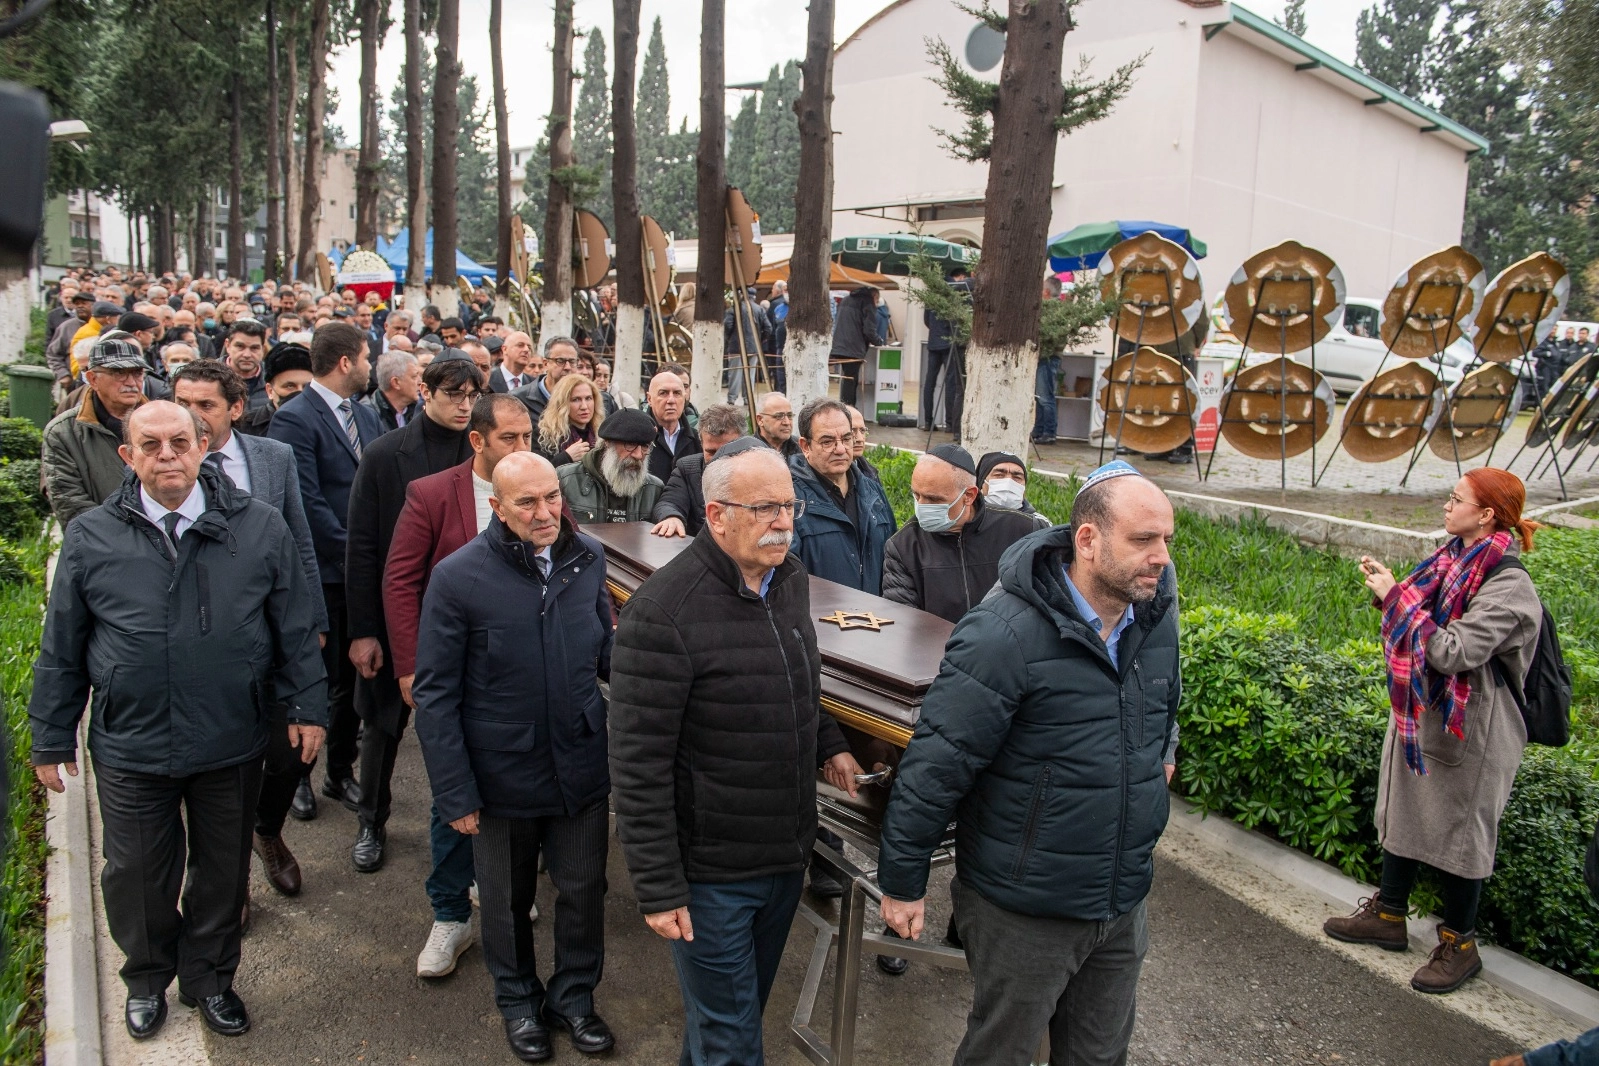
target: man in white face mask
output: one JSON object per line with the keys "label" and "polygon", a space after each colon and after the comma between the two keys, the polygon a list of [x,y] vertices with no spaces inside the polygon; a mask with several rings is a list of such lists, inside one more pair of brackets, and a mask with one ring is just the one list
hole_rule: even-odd
{"label": "man in white face mask", "polygon": [[976,467],[977,482],[988,506],[1003,510],[1018,511],[1032,518],[1037,528],[1046,528],[1052,524],[1046,517],[1038,513],[1025,498],[1027,471],[1023,459],[1011,453],[991,452],[982,456]]}
{"label": "man in white face mask", "polygon": [[885,549],[883,596],[957,622],[997,581],[999,559],[1012,544],[1037,528],[1032,518],[1015,510],[997,507],[979,491],[978,469],[969,452],[957,445],[942,444],[920,457],[910,478],[916,517],[890,539]]}

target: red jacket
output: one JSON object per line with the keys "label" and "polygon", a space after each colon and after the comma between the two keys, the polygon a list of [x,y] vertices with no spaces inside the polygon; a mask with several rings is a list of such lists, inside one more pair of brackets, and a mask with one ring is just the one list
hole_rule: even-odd
{"label": "red jacket", "polygon": [[[424,592],[434,566],[478,535],[472,476],[473,459],[464,463],[414,481],[407,486],[406,499],[395,527],[383,575],[383,597],[385,620],[395,678],[402,678],[415,673],[419,620]],[[562,514],[576,529],[578,525],[563,499]]]}
{"label": "red jacket", "polygon": [[394,673],[397,678],[414,674],[419,618],[428,578],[437,563],[469,542],[478,534],[471,459],[464,463],[411,482],[407,488],[405,502],[396,525],[383,574],[383,603]]}

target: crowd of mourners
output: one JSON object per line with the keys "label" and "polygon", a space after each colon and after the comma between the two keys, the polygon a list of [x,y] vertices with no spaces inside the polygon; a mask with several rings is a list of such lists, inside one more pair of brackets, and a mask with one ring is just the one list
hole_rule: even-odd
{"label": "crowd of mourners", "polygon": [[[219,1035],[246,1033],[251,1015],[235,989],[254,856],[271,891],[293,897],[304,882],[287,836],[329,801],[356,813],[350,868],[368,876],[384,868],[396,762],[405,730],[414,725],[430,783],[430,928],[416,974],[441,979],[479,942],[511,1052],[526,1062],[551,1058],[554,1032],[585,1054],[607,1052],[619,1040],[598,1009],[612,821],[643,920],[670,943],[683,1001],[683,1063],[762,1063],[761,1019],[802,893],[823,901],[843,894],[842,840],[817,823],[818,778],[841,793],[889,787],[876,877],[887,939],[922,937],[930,864],[954,822],[957,871],[945,941],[966,951],[975,997],[957,1064],[1026,1063],[1046,1034],[1060,1063],[1125,1062],[1147,933],[1146,904],[1178,750],[1179,674],[1172,505],[1134,466],[1116,460],[1087,477],[1063,526],[1030,507],[1024,457],[941,444],[917,458],[910,482],[915,520],[898,526],[855,407],[824,397],[795,408],[780,390],[695,410],[685,369],[667,362],[646,382],[618,382],[585,342],[506,328],[485,291],[447,312],[288,285],[77,272],[52,293],[47,352],[61,407],[44,432],[42,477],[63,536],[31,699],[32,763],[48,788],[77,773],[83,711],[103,829],[105,917],[124,962],[126,1028],[141,1040],[163,1027],[169,985]],[[1403,580],[1369,559],[1361,572],[1382,610],[1394,701],[1378,817],[1384,848],[1382,891],[1329,935],[1402,950],[1409,894],[1421,863],[1443,873],[1447,923],[1415,987],[1445,993],[1479,972],[1474,913],[1526,732],[1490,663],[1524,677],[1538,637],[1538,599],[1515,555],[1532,544],[1520,481],[1501,471],[1470,471],[1445,505],[1451,541]],[[845,727],[821,709],[821,670],[808,576],[945,618],[955,628],[906,750]],[[683,548],[619,606],[608,588],[604,545],[584,529],[632,521]],[[540,875],[555,888],[553,959],[537,967],[532,933]],[[895,976],[910,963],[886,953],[875,964]]]}

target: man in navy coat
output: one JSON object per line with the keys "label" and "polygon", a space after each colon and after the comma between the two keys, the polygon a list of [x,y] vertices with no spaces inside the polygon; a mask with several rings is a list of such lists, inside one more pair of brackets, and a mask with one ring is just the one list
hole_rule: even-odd
{"label": "man in navy coat", "polygon": [[[609,839],[606,707],[598,682],[609,676],[613,606],[606,588],[604,548],[562,516],[562,494],[553,465],[535,453],[513,453],[494,466],[490,503],[495,516],[483,532],[435,567],[423,599],[413,688],[417,729],[439,818],[472,838],[481,913],[482,948],[512,1051],[525,1062],[550,1058],[549,1026],[567,1030],[578,1051],[593,1054],[611,1049],[615,1038],[595,1010],[593,992],[603,965],[605,870]],[[547,985],[536,974],[530,914],[541,851],[555,889],[554,968]]]}
{"label": "man in navy coat", "polygon": [[383,432],[375,412],[353,400],[364,393],[372,374],[365,334],[351,324],[336,322],[317,328],[311,343],[312,382],[298,395],[279,406],[269,429],[269,438],[288,444],[295,452],[303,507],[315,546],[329,625],[323,657],[327,672],[330,718],[326,748],[328,773],[321,792],[355,812],[360,794],[352,773],[357,755],[358,720],[353,705],[356,669],[350,658],[344,574],[350,489],[362,454]]}

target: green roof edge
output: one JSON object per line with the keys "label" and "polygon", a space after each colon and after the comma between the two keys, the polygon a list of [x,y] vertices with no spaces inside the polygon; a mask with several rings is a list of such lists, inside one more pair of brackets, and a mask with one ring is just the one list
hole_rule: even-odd
{"label": "green roof edge", "polygon": [[1236,3],[1231,3],[1231,20],[1268,38],[1281,45],[1377,94],[1386,102],[1406,110],[1439,132],[1446,132],[1472,145],[1474,152],[1487,151],[1490,143],[1479,134],[1305,41],[1298,36]]}

